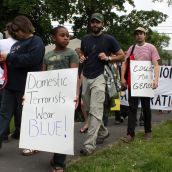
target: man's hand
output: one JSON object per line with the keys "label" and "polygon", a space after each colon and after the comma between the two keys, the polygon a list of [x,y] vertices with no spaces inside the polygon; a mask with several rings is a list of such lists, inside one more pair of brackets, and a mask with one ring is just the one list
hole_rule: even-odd
{"label": "man's hand", "polygon": [[80,58],[80,63],[84,63],[84,61],[88,58],[83,55],[81,55]]}
{"label": "man's hand", "polygon": [[125,78],[121,78],[121,86],[123,87],[127,87],[127,82]]}
{"label": "man's hand", "polygon": [[158,87],[158,80],[153,80],[152,84],[152,88],[155,89]]}
{"label": "man's hand", "polygon": [[75,110],[76,110],[79,104],[79,96],[76,96],[75,101],[74,99],[75,105]]}
{"label": "man's hand", "polygon": [[106,55],[103,51],[101,54],[100,52],[98,56],[100,60],[103,60],[108,61],[108,56],[106,56]]}

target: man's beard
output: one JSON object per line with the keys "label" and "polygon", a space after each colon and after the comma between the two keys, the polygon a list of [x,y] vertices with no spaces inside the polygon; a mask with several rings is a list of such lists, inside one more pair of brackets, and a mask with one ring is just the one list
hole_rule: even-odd
{"label": "man's beard", "polygon": [[98,27],[100,28],[94,27],[90,29],[92,30],[91,31],[95,34],[97,34],[101,32],[102,28]]}

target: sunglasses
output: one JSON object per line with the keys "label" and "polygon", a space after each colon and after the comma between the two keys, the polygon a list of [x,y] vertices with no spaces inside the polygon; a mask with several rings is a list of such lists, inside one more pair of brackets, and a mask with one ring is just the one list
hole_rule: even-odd
{"label": "sunglasses", "polygon": [[12,32],[16,33],[17,32],[20,30],[18,27],[12,27]]}

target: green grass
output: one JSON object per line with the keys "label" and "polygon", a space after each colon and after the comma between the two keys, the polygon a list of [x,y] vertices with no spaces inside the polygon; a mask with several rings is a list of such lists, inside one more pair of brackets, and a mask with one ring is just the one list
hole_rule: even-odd
{"label": "green grass", "polygon": [[143,133],[138,133],[136,137],[135,141],[129,144],[122,143],[122,141],[117,141],[119,142],[102,150],[91,156],[83,157],[80,158],[76,161],[71,163],[67,168],[67,172],[172,172],[172,121],[168,121],[164,123],[157,125],[153,128],[153,141],[144,141],[143,137]]}

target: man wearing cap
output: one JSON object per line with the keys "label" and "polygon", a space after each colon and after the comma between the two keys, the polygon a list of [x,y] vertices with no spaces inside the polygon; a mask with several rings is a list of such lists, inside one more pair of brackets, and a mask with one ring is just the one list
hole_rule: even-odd
{"label": "man wearing cap", "polygon": [[[127,64],[127,59],[124,63],[123,61],[121,76],[121,81],[123,86],[126,87],[126,85],[128,85],[129,95],[128,93],[129,105],[128,124],[127,133],[127,137],[123,138],[122,140],[127,143],[132,141],[134,140],[135,132],[136,119],[139,99],[141,100],[142,109],[143,109],[144,123],[145,135],[144,136],[145,140],[149,140],[152,138],[151,129],[151,116],[150,101],[150,97],[132,97],[131,95],[130,84],[131,83],[126,81],[125,76]],[[152,82],[152,88],[155,89],[158,87],[158,80],[159,68],[158,61],[160,58],[157,50],[154,45],[153,45],[149,43],[145,42],[146,35],[146,31],[143,27],[139,27],[134,30],[134,35],[136,43],[135,46],[133,45],[129,48],[126,54],[126,60],[130,55],[133,49],[134,60],[145,61],[151,61],[154,66],[154,79]]]}
{"label": "man wearing cap", "polygon": [[102,32],[104,24],[104,18],[102,14],[98,13],[94,13],[91,17],[90,23],[91,33],[83,37],[81,43],[81,50],[83,54],[80,58],[80,63],[83,63],[83,86],[82,95],[84,106],[89,113],[89,127],[86,140],[84,143],[83,148],[79,151],[83,155],[88,155],[93,153],[96,148],[96,143],[99,144],[103,143],[104,141],[109,135],[108,129],[104,127],[102,120],[104,107],[105,93],[105,79],[103,74],[104,72],[104,65],[109,62],[113,62],[120,61],[124,59],[124,54],[118,43],[114,37],[108,34]]}

